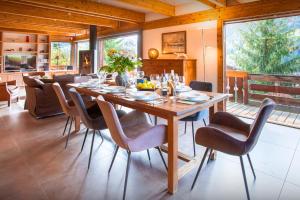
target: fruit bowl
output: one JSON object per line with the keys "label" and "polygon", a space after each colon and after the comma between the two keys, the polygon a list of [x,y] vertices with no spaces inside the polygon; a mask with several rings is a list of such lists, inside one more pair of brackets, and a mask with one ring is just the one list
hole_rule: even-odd
{"label": "fruit bowl", "polygon": [[157,89],[155,88],[137,88],[138,91],[155,91]]}
{"label": "fruit bowl", "polygon": [[146,81],[142,83],[138,83],[137,86],[137,90],[142,91],[155,91],[156,89],[154,84],[149,81]]}

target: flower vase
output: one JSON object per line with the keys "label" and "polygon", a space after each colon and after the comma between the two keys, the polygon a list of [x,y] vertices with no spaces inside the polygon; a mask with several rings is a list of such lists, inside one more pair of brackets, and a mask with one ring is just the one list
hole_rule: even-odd
{"label": "flower vase", "polygon": [[118,74],[115,79],[115,82],[117,86],[126,86],[127,84],[128,78],[126,74]]}

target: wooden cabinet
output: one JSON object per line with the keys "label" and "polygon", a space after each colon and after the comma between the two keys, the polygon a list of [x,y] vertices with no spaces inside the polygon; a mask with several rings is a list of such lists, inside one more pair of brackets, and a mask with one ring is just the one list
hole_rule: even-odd
{"label": "wooden cabinet", "polygon": [[165,69],[166,73],[170,73],[172,69],[173,71],[179,75],[185,77],[186,84],[189,84],[191,80],[196,80],[196,64],[197,60],[195,59],[144,59],[143,61],[143,65],[142,69],[145,73],[145,75],[149,76],[152,74],[162,74]]}
{"label": "wooden cabinet", "polygon": [[[2,82],[16,80],[17,86],[23,86],[25,85],[23,81],[23,73],[21,72],[10,72],[8,73],[0,73],[0,82]],[[74,74],[78,74],[78,71],[76,70],[60,70],[56,71],[45,71],[45,75],[52,79],[53,75],[57,75]]]}

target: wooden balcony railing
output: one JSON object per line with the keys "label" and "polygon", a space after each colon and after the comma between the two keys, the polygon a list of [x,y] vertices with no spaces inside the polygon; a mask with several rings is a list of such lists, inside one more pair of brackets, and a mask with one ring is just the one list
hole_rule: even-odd
{"label": "wooden balcony railing", "polygon": [[227,70],[226,73],[227,79],[226,86],[227,92],[233,94],[233,97],[229,100],[233,101],[248,104],[249,100],[256,100],[260,101],[267,97],[273,99],[277,103],[282,105],[295,106],[300,106],[300,76],[271,75],[259,74],[249,74],[248,72],[242,71]]}

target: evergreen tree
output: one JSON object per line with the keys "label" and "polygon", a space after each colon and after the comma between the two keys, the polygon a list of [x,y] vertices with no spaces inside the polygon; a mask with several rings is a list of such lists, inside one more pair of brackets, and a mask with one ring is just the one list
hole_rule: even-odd
{"label": "evergreen tree", "polygon": [[270,19],[253,22],[248,22],[245,29],[240,29],[241,41],[233,43],[235,51],[232,52],[230,56],[241,69],[253,73],[280,74],[292,74],[300,71],[300,57],[299,53],[300,47],[300,39],[295,33],[295,28],[288,24],[288,19]]}

